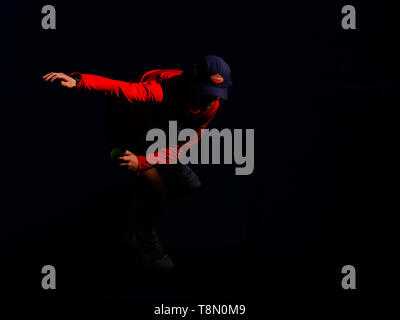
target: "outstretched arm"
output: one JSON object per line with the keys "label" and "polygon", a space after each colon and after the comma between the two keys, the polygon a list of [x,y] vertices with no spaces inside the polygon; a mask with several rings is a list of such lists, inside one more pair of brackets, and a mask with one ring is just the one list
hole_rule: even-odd
{"label": "outstretched arm", "polygon": [[[133,83],[110,79],[95,75],[75,73],[68,75],[61,73],[56,73],[52,72],[43,76],[44,81],[49,82],[59,81],[62,86],[69,88],[75,88],[84,91],[97,91],[131,103],[138,102],[146,102],[155,103],[162,102],[163,98],[163,92],[160,84],[156,81],[152,81]],[[78,82],[75,78],[79,78]]]}

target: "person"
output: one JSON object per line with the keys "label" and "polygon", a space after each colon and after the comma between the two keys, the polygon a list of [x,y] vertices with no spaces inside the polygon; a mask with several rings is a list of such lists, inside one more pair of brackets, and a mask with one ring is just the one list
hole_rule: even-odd
{"label": "person", "polygon": [[[194,189],[198,188],[200,183],[196,175],[189,167],[179,164],[179,148],[186,142],[181,142],[174,146],[170,146],[146,156],[146,144],[144,138],[149,128],[159,127],[171,120],[176,120],[180,127],[191,128],[196,131],[197,136],[190,140],[195,144],[201,137],[201,129],[206,128],[214,117],[222,102],[228,100],[228,88],[232,85],[230,68],[226,61],[220,57],[213,55],[203,57],[195,64],[183,70],[171,69],[157,69],[146,72],[138,82],[113,80],[100,76],[75,72],[68,75],[63,73],[51,72],[43,76],[44,81],[51,83],[57,82],[64,87],[87,92],[97,92],[110,97],[111,103],[106,110],[105,118],[106,124],[106,131],[112,147],[122,148],[125,152],[120,156],[117,165],[124,170],[133,174],[139,183],[138,211],[136,217],[137,222],[135,236],[135,242],[141,261],[146,268],[157,270],[170,270],[174,269],[174,264],[162,246],[156,231],[157,219],[166,205],[166,187],[160,172],[167,167],[178,181],[183,180]],[[167,164],[152,164],[151,157],[163,158]]]}

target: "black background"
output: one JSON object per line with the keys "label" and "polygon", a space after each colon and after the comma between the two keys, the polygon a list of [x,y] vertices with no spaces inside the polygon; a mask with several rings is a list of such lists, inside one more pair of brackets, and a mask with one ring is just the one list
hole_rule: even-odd
{"label": "black background", "polygon": [[[397,10],[380,2],[303,1],[263,2],[204,1],[198,2],[163,1],[89,2],[80,1],[19,2],[2,4],[1,17],[2,47],[1,54],[1,224],[1,296],[33,298],[108,298],[156,301],[223,298],[236,300],[275,297],[392,297],[398,294],[397,208],[391,201],[398,193],[396,173],[391,167],[398,146],[395,141],[396,119],[393,114],[398,105],[398,42]],[[111,166],[103,125],[105,99],[43,84],[40,77],[50,71],[91,73],[122,80],[129,80],[153,68],[181,68],[205,54],[220,55],[231,65],[233,85],[228,102],[222,106],[211,126],[217,128],[255,128],[255,170],[251,176],[235,176],[233,166],[194,166],[206,186],[199,194],[172,198],[159,228],[162,238],[178,268],[173,275],[150,275],[137,270],[128,241],[128,223],[133,215],[134,187]],[[41,267],[47,264],[55,265],[57,272],[57,290],[45,292],[41,287]],[[355,265],[357,272],[357,290],[344,291],[341,287],[341,267],[347,264]],[[342,30],[341,7],[352,3],[357,9],[357,30]],[[43,30],[41,9],[47,3],[56,7],[56,30]]]}

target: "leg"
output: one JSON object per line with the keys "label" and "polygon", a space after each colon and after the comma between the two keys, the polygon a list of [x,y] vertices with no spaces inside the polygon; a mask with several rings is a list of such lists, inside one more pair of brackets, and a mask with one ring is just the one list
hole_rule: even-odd
{"label": "leg", "polygon": [[166,201],[166,191],[162,180],[156,168],[153,168],[142,173],[139,177],[138,208],[136,218],[137,222],[136,239],[136,246],[141,260],[146,268],[159,271],[162,270],[172,270],[174,266],[172,261],[164,250],[155,231],[157,220],[164,210]]}
{"label": "leg", "polygon": [[166,200],[166,191],[161,177],[155,167],[140,174],[138,178],[138,210],[136,218],[137,220],[137,230],[144,232],[151,232],[155,229],[158,217],[162,214],[165,208]]}

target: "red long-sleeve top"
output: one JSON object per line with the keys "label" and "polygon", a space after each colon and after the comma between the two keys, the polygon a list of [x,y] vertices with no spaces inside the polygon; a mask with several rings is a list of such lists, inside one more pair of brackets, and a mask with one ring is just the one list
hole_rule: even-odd
{"label": "red long-sleeve top", "polygon": [[[69,76],[80,75],[81,79],[76,86],[77,90],[92,92],[101,92],[118,100],[121,108],[127,107],[148,108],[152,105],[160,106],[165,105],[166,109],[160,108],[156,108],[153,110],[160,110],[167,115],[168,120],[178,120],[182,122],[186,128],[193,128],[196,132],[196,137],[192,137],[192,145],[200,140],[202,131],[210,122],[214,117],[220,105],[219,101],[217,100],[205,110],[194,110],[187,106],[177,106],[171,107],[175,104],[185,104],[185,99],[176,98],[187,94],[176,83],[178,78],[182,76],[183,71],[170,69],[156,69],[148,72],[143,75],[139,82],[126,82],[89,74],[73,73]],[[183,141],[178,143],[178,145],[169,147],[159,150],[152,155],[145,155],[137,154],[138,162],[138,173],[152,168],[156,158],[162,158],[164,163],[177,163],[179,156],[179,148],[187,142]]]}

